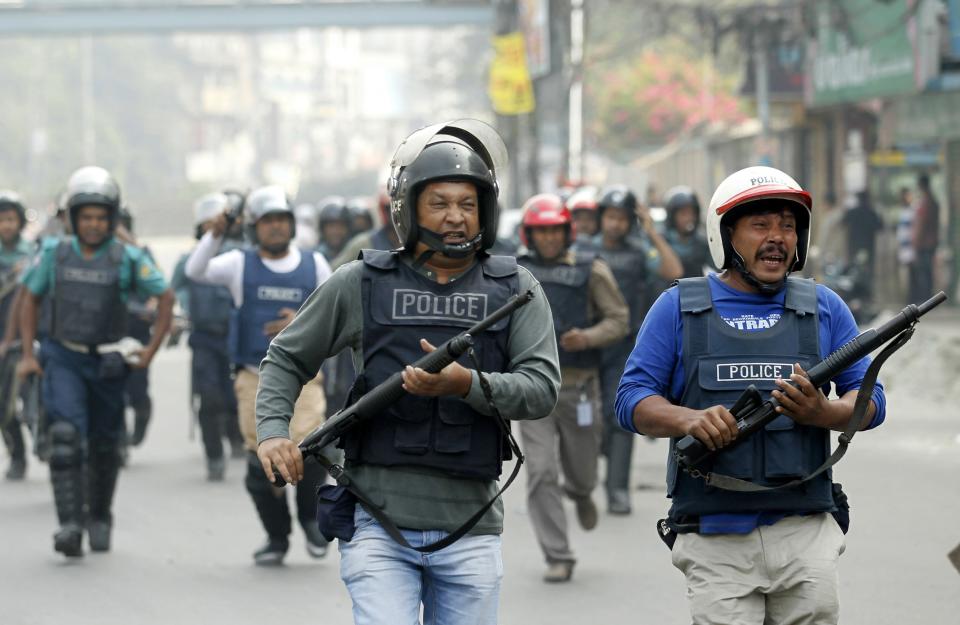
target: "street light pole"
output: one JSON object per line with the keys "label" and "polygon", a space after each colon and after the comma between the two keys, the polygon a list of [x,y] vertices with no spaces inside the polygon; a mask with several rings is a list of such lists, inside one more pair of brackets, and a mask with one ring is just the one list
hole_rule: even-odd
{"label": "street light pole", "polygon": [[569,92],[568,123],[568,165],[567,178],[569,182],[580,183],[583,178],[583,96],[582,71],[584,40],[584,0],[571,0],[570,39],[570,65],[571,71]]}

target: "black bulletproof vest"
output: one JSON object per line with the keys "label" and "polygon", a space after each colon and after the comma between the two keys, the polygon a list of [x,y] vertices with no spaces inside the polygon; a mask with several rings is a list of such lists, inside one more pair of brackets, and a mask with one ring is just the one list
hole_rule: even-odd
{"label": "black bulletproof vest", "polygon": [[[397,252],[364,250],[362,254],[363,350],[364,372],[358,385],[369,390],[424,355],[418,341],[422,338],[437,346],[465,330],[502,306],[519,291],[516,263],[511,257],[491,256],[483,259],[456,280],[447,284],[439,284],[419,274],[400,259]],[[476,412],[462,399],[454,397],[425,397],[406,395],[392,407],[350,432],[342,441],[348,462],[388,466],[417,466],[438,469],[450,474],[475,479],[497,479],[508,450],[496,419]],[[506,372],[509,365],[509,319],[504,319],[475,339],[475,351],[484,372]],[[473,368],[468,357],[459,359],[462,365]]]}
{"label": "black bulletproof vest", "polygon": [[[788,379],[795,361],[807,369],[820,360],[816,286],[812,280],[790,277],[787,282],[784,314],[772,328],[754,332],[741,331],[728,324],[713,310],[708,278],[687,278],[679,281],[681,313],[683,317],[683,362],[686,378],[684,392],[679,404],[694,409],[704,409],[714,405],[732,406],[743,390],[753,383],[764,395],[777,388],[774,381],[778,377]],[[699,468],[769,486],[781,484],[809,474],[829,457],[829,435],[826,429],[798,424],[782,414],[760,431],[733,447],[719,453],[712,465]],[[798,488],[771,492],[745,493],[728,491],[709,486],[679,469],[673,455],[676,438],[672,441],[667,474],[668,496],[672,498],[671,516],[758,512],[813,512],[830,510],[833,506],[831,479],[827,472]]]}
{"label": "black bulletproof vest", "polygon": [[563,263],[542,264],[534,255],[524,255],[518,258],[519,264],[529,270],[541,285],[550,304],[557,338],[559,362],[562,367],[593,369],[600,365],[601,353],[599,349],[590,349],[577,352],[568,352],[560,347],[559,337],[569,330],[575,328],[584,329],[593,325],[594,321],[588,318],[589,289],[588,285],[595,256],[592,252],[576,251],[574,265]]}
{"label": "black bulletproof vest", "polygon": [[[86,345],[97,345],[115,342],[126,336],[127,308],[121,296],[120,281],[120,269],[124,259],[124,245],[117,241],[110,241],[107,251],[88,260],[74,250],[72,238],[68,237],[61,241],[56,249],[56,269],[52,301],[52,333],[54,338]],[[131,270],[131,282],[135,272]]]}
{"label": "black bulletproof vest", "polygon": [[630,332],[626,338],[632,343],[649,307],[649,301],[647,259],[644,251],[627,240],[622,247],[615,249],[609,249],[598,247],[599,256],[606,261],[609,266],[630,310]]}
{"label": "black bulletproof vest", "polygon": [[[16,264],[6,264],[0,260],[0,284],[5,286],[13,282],[17,279],[16,272]],[[16,288],[14,288],[0,299],[0,324],[5,324],[16,293]]]}
{"label": "black bulletproof vest", "polygon": [[224,286],[205,284],[188,279],[189,301],[189,314],[192,331],[198,331],[217,336],[227,336],[234,304],[230,291]]}

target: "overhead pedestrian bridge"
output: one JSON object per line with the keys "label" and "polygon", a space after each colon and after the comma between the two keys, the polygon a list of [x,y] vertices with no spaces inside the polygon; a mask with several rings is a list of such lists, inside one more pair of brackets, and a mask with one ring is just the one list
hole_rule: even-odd
{"label": "overhead pedestrian bridge", "polygon": [[0,0],[0,36],[35,36],[140,33],[286,30],[303,27],[340,27],[359,28],[382,27],[447,27],[457,25],[491,25],[495,19],[492,2],[477,0],[225,0]]}

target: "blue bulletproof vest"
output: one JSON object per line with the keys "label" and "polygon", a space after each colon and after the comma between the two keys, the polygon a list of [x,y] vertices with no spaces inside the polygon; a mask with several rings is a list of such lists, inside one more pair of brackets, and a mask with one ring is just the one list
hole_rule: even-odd
{"label": "blue bulletproof vest", "polygon": [[[358,384],[367,391],[425,355],[418,342],[422,337],[437,346],[467,329],[505,304],[520,289],[514,258],[495,256],[485,257],[452,283],[440,284],[419,274],[400,259],[397,252],[364,250],[362,254],[363,350],[364,371]],[[406,395],[385,412],[357,427],[341,440],[348,462],[386,466],[417,466],[442,470],[447,474],[476,479],[495,479],[501,474],[501,463],[509,449],[495,418],[478,413],[458,397],[425,397]],[[484,372],[506,372],[509,365],[508,341],[510,320],[505,318],[475,339],[475,351]],[[470,359],[465,354],[458,362],[472,369]]]}
{"label": "blue bulletproof vest", "polygon": [[588,318],[589,289],[588,285],[593,263],[596,257],[592,252],[576,251],[574,265],[563,263],[542,264],[535,256],[525,254],[518,259],[519,264],[528,269],[541,285],[551,308],[558,347],[559,363],[561,367],[592,369],[599,367],[601,360],[601,352],[597,349],[590,349],[577,352],[569,352],[560,347],[559,337],[572,328],[584,329],[593,325],[594,321]]}
{"label": "blue bulletproof vest", "polygon": [[[56,257],[55,280],[52,299],[52,336],[57,339],[87,345],[97,345],[115,342],[126,336],[127,308],[121,296],[120,281],[120,269],[124,259],[124,245],[117,241],[109,241],[107,251],[87,260],[73,248],[72,237],[67,237],[59,243],[55,251]],[[137,272],[131,270],[131,281]]]}
{"label": "blue bulletproof vest", "polygon": [[317,286],[315,259],[311,253],[301,253],[301,263],[293,271],[285,273],[274,272],[267,268],[255,250],[244,250],[243,301],[241,307],[233,310],[230,328],[231,359],[234,364],[258,366],[266,354],[271,338],[263,333],[264,325],[279,318],[279,311],[283,308],[298,309]]}
{"label": "blue bulletproof vest", "polygon": [[[787,282],[784,314],[772,328],[754,332],[741,331],[727,324],[714,309],[707,278],[687,278],[679,281],[680,306],[683,317],[683,363],[686,376],[684,393],[678,403],[691,409],[704,409],[714,405],[732,406],[743,390],[753,383],[765,396],[776,387],[775,378],[789,379],[794,361],[807,369],[820,360],[816,286],[812,280],[790,277]],[[699,468],[769,486],[781,484],[809,474],[826,460],[830,452],[829,434],[825,429],[798,424],[785,415],[781,415],[744,441],[718,454],[713,462]],[[671,517],[724,513],[773,512],[814,512],[831,510],[834,504],[830,476],[826,473],[798,488],[771,492],[745,493],[728,491],[709,486],[679,469],[672,450],[679,438],[671,440],[667,477],[668,496],[672,498]]]}

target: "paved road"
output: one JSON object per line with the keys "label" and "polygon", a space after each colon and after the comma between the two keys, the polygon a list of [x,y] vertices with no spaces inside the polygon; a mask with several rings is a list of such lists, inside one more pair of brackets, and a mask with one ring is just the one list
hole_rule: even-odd
{"label": "paved road", "polygon": [[[232,461],[225,483],[205,483],[199,440],[189,441],[186,395],[189,352],[182,348],[161,353],[151,373],[157,414],[144,446],[133,451],[130,467],[120,477],[114,552],[68,563],[52,551],[53,511],[45,466],[32,463],[25,483],[0,483],[0,623],[7,625],[52,624],[263,624],[290,618],[328,624],[350,623],[350,601],[339,579],[336,553],[316,562],[306,555],[301,535],[294,536],[286,567],[269,570],[253,567],[250,554],[263,537],[242,483],[244,463]],[[936,404],[958,388],[960,330],[955,318],[926,326],[911,351],[891,364],[890,418],[884,428],[858,436],[851,452],[835,473],[852,498],[853,526],[841,564],[843,624],[957,623],[960,612],[960,577],[944,556],[960,539],[960,420],[955,403]],[[661,482],[665,444],[639,441],[634,476],[646,489],[633,491],[635,513],[630,518],[603,517],[594,533],[572,532],[580,561],[571,584],[550,587],[539,580],[544,568],[524,510],[522,478],[507,495],[502,624],[646,623],[668,625],[688,624],[682,576],[670,566],[669,554],[654,533],[654,522],[666,508]],[[937,385],[934,395],[926,398],[919,387],[926,379]]]}

